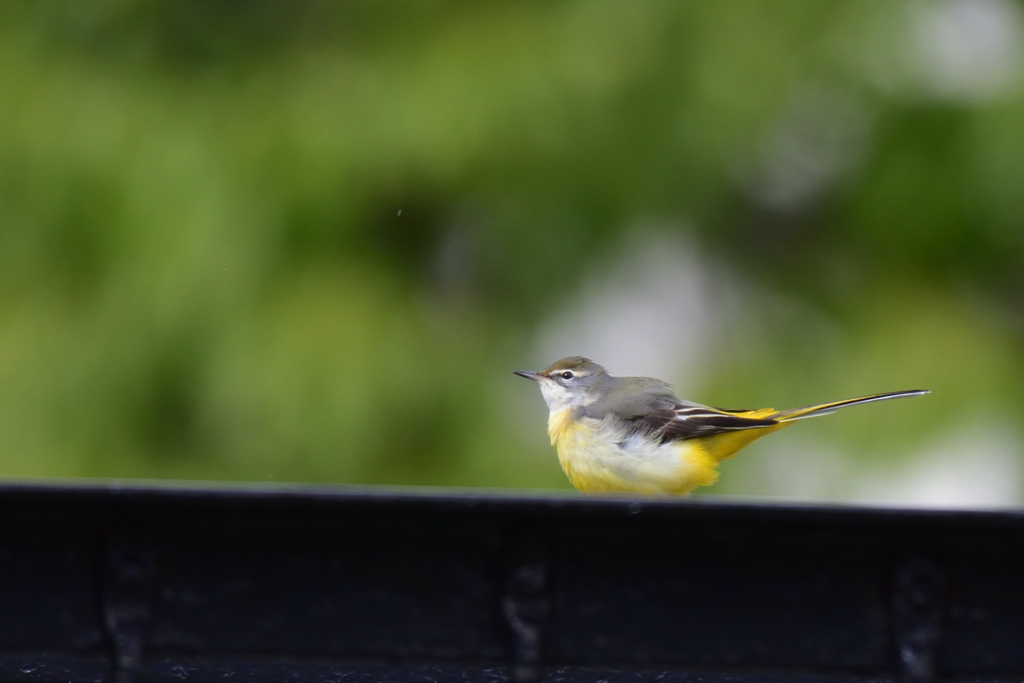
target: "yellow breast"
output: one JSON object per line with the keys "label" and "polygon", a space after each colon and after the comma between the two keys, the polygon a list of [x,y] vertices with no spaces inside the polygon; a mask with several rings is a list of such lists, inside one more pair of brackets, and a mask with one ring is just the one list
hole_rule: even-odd
{"label": "yellow breast", "polygon": [[592,419],[573,420],[569,409],[549,415],[548,432],[552,443],[556,448],[560,464],[570,480],[577,489],[587,492],[634,492],[684,494],[699,486],[712,484],[718,479],[717,459],[710,454],[698,440],[661,444],[650,442],[631,446],[629,441],[624,441],[611,423]]}
{"label": "yellow breast", "polygon": [[571,407],[558,412],[553,412],[549,415],[548,426],[548,432],[552,445],[557,446],[560,440],[571,438],[574,424],[571,418]]}

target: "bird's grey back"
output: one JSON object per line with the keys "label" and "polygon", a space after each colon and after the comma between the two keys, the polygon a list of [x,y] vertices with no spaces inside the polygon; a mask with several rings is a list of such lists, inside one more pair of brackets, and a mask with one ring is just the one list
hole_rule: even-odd
{"label": "bird's grey back", "polygon": [[592,386],[592,391],[601,395],[600,399],[582,409],[581,416],[602,419],[612,414],[623,420],[628,420],[649,414],[655,411],[669,409],[680,402],[675,396],[669,385],[662,380],[646,377],[616,377],[605,374]]}

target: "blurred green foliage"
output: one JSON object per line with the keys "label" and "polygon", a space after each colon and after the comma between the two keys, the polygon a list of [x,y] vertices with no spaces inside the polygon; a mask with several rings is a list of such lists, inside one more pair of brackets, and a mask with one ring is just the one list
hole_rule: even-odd
{"label": "blurred green foliage", "polygon": [[[741,282],[742,304],[719,312],[727,333],[703,350],[691,398],[718,405],[797,405],[883,390],[928,387],[934,396],[844,414],[798,427],[863,461],[907,457],[928,441],[992,415],[1019,431],[1023,404],[1022,309],[1024,302],[1024,91],[1020,86],[1020,6],[1006,2],[806,2],[326,2],[100,0],[81,3],[11,1],[0,6],[0,470],[5,476],[113,476],[568,488],[544,436],[545,411],[535,390],[508,371],[547,364],[537,331],[577,306],[587,275],[637,241],[644,221],[684,234],[710,268]],[[941,71],[945,33],[927,42],[934,21],[979,21],[971,10],[1018,22],[977,59],[967,83]],[[760,491],[729,483],[729,463],[721,491]]]}

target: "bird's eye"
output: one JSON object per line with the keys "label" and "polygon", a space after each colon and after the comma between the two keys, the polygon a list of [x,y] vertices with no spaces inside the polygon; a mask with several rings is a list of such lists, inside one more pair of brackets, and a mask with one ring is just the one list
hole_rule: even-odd
{"label": "bird's eye", "polygon": [[566,380],[571,380],[574,376],[572,372],[568,371],[565,371],[561,373],[561,377]]}

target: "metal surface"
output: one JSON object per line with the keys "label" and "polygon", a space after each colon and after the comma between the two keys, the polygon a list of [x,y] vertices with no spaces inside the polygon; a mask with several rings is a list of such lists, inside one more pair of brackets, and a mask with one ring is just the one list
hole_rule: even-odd
{"label": "metal surface", "polygon": [[416,681],[612,683],[616,681],[708,682],[743,681],[1021,681],[1024,674],[1024,516],[1016,513],[952,513],[687,502],[378,493],[321,488],[253,489],[0,485],[0,681],[150,682]]}

